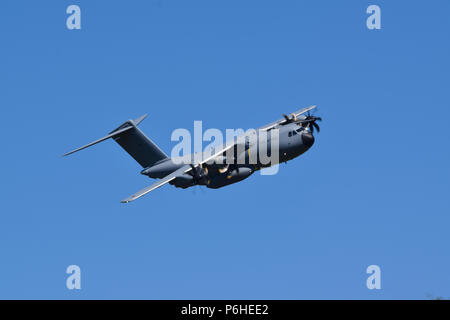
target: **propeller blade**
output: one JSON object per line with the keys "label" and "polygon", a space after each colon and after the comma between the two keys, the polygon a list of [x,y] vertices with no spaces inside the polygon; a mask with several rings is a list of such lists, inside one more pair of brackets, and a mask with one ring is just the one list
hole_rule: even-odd
{"label": "propeller blade", "polygon": [[315,127],[317,130],[317,132],[320,132],[320,128],[318,124],[316,122],[312,122],[314,128]]}
{"label": "propeller blade", "polygon": [[193,175],[194,179],[198,180],[200,178],[200,174],[202,169],[201,170],[200,166],[195,166],[191,164],[192,170]]}

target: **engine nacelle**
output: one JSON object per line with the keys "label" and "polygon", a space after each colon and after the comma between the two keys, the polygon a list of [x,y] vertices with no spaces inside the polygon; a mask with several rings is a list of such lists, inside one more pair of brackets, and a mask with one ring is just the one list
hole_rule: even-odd
{"label": "engine nacelle", "polygon": [[184,174],[171,181],[170,184],[177,186],[175,187],[184,188],[182,189],[187,188],[194,185],[195,183],[194,177],[188,174]]}
{"label": "engine nacelle", "polygon": [[232,170],[232,171],[227,174],[223,174],[216,176],[208,181],[207,186],[209,188],[214,188],[214,189],[229,185],[245,179],[249,177],[253,172],[254,171],[250,168],[246,167],[240,167],[242,168]]}

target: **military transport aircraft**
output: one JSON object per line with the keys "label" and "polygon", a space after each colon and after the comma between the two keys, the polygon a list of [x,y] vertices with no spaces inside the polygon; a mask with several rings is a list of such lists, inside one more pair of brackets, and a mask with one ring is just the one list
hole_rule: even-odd
{"label": "military transport aircraft", "polygon": [[[243,139],[234,139],[197,160],[192,157],[187,157],[192,160],[188,162],[169,157],[136,126],[145,119],[146,115],[134,120],[128,120],[106,136],[63,155],[66,156],[108,139],[112,138],[144,168],[140,173],[151,178],[159,178],[157,182],[123,200],[122,203],[128,203],[168,183],[177,187],[186,188],[197,185],[205,185],[210,188],[220,188],[245,179],[259,169],[270,166],[293,159],[307,151],[314,144],[314,127],[319,133],[320,129],[316,122],[323,119],[314,116],[309,113],[317,106],[310,106],[288,115],[283,114],[283,118],[260,128],[256,132],[256,140],[250,141],[247,137]],[[267,139],[267,150],[277,150],[272,147],[271,132],[275,131],[278,130],[278,163],[263,163],[258,159],[258,140]],[[257,161],[248,161],[255,158]],[[265,133],[264,137],[261,132]]]}

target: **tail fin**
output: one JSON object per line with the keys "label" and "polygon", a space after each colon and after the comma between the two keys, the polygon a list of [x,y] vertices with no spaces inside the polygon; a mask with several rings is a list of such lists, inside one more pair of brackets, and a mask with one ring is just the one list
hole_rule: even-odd
{"label": "tail fin", "polygon": [[135,120],[129,120],[124,123],[104,137],[67,153],[62,156],[66,156],[108,139],[112,138],[126,151],[144,168],[151,166],[158,161],[169,157],[136,126],[148,116],[144,115]]}

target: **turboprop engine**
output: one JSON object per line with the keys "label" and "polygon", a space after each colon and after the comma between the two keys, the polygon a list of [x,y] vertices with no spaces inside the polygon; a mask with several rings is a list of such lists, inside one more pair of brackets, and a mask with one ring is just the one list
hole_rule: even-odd
{"label": "turboprop engine", "polygon": [[216,158],[215,158],[214,162],[216,166],[219,173],[222,174],[228,171],[229,167],[229,165],[226,161],[226,157],[224,156],[220,156]]}

